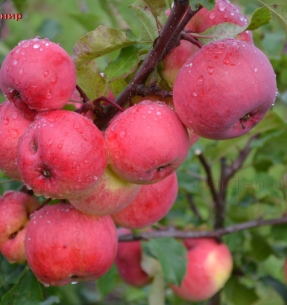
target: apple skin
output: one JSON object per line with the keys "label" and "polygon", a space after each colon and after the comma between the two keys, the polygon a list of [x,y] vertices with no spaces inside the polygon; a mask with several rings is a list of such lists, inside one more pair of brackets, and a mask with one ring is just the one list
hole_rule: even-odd
{"label": "apple skin", "polygon": [[0,105],[0,144],[1,142],[0,151],[0,170],[12,179],[21,181],[21,179],[16,162],[17,148],[19,139],[22,135],[26,129],[33,121],[27,117],[10,101],[7,100]]}
{"label": "apple skin", "polygon": [[[140,241],[129,241],[127,242],[119,242],[118,247],[115,263],[120,276],[128,284],[137,287],[142,287],[148,284],[151,280],[151,279],[146,272],[144,272],[141,266],[142,254],[141,244]],[[127,229],[123,228],[119,228],[117,231],[119,236],[132,233]]]}
{"label": "apple skin", "polygon": [[14,191],[6,191],[0,198],[0,250],[6,259],[11,263],[18,262],[22,262],[26,261],[26,257],[24,247],[24,240],[26,229],[26,227],[29,222],[29,215],[38,208],[39,208],[40,204],[36,198],[26,193]]}
{"label": "apple skin", "polygon": [[189,147],[189,138],[187,130],[179,119],[177,115],[172,108],[163,103],[146,100],[127,109],[112,120],[105,132],[105,136],[109,157],[109,163],[113,171],[123,179],[134,183],[143,184],[147,184],[154,183],[163,179],[176,170],[183,162],[187,156]]}
{"label": "apple skin", "polygon": [[161,77],[164,79],[169,87],[172,88],[177,75],[180,69],[184,64],[187,59],[192,55],[199,50],[199,47],[186,40],[181,40],[179,46],[175,48],[169,53],[166,55],[161,64],[159,69]]}
{"label": "apple skin", "polygon": [[[228,0],[216,0],[214,8],[210,11],[203,7],[200,11],[193,16],[184,29],[190,31],[197,33],[201,33],[205,31],[209,28],[216,25],[221,24],[226,22],[235,24],[243,27],[247,25],[247,20],[245,16],[241,12],[239,7]],[[244,31],[239,34],[236,38],[240,40],[243,40],[247,42],[253,43],[252,31]]]}
{"label": "apple skin", "polygon": [[105,171],[103,175],[89,193],[81,197],[77,198],[71,198],[70,202],[74,207],[83,212],[88,214],[97,215],[101,216],[118,212],[132,202],[140,191],[141,185],[131,183],[124,180],[119,177],[107,166]]}
{"label": "apple skin", "polygon": [[28,188],[32,188],[36,195],[42,195],[49,198],[67,199],[79,196],[85,194],[96,184],[98,179],[103,175],[107,162],[107,153],[104,139],[101,131],[95,126],[91,120],[77,113],[65,110],[56,110],[40,113],[35,120],[26,130],[19,142],[17,156],[17,161],[20,174],[24,183]]}
{"label": "apple skin", "polygon": [[225,244],[219,243],[213,239],[207,238],[200,238],[198,239],[189,239],[185,240],[185,245],[188,250],[187,256],[188,262],[186,274],[180,286],[170,285],[170,287],[176,295],[183,299],[194,302],[206,300],[210,298],[215,294],[223,287],[230,276],[232,271],[233,262],[231,254],[229,250]]}
{"label": "apple skin", "polygon": [[27,229],[25,241],[25,246],[28,264],[38,280],[45,285],[62,286],[72,282],[87,281],[94,280],[104,275],[109,269],[113,263],[116,255],[118,241],[116,228],[112,219],[109,215],[105,216],[94,216],[82,213],[69,204],[63,203],[44,207],[33,214]]}
{"label": "apple skin", "polygon": [[72,60],[67,52],[59,45],[46,39],[40,39],[36,37],[32,39],[22,41],[8,53],[3,62],[1,68],[1,90],[6,97],[21,108],[24,107],[23,103],[29,106],[25,108],[41,111],[52,109],[60,109],[66,104],[73,93],[76,86],[76,71]]}
{"label": "apple skin", "polygon": [[174,87],[173,93],[175,110],[183,123],[192,131],[202,137],[219,140],[233,138],[243,135],[252,129],[264,116],[275,102],[277,92],[276,77],[272,66],[264,53],[253,45],[239,40],[231,39],[224,39],[206,45],[199,51],[189,58],[178,74]]}
{"label": "apple skin", "polygon": [[178,189],[178,183],[176,174],[175,172],[170,175],[164,179],[156,183],[148,185],[143,185],[140,190],[136,198],[126,207],[120,211],[112,215],[113,218],[116,224],[125,228],[134,229],[138,229],[147,227],[158,221],[166,215],[171,208],[175,201],[177,197]]}

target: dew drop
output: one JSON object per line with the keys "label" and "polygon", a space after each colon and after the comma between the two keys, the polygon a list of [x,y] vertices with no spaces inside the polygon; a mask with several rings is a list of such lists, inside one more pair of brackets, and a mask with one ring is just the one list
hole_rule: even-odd
{"label": "dew drop", "polygon": [[42,284],[44,285],[44,287],[48,288],[50,285],[46,283]]}
{"label": "dew drop", "polygon": [[155,113],[159,116],[162,114],[160,113],[162,112],[158,111]]}
{"label": "dew drop", "polygon": [[198,79],[197,81],[198,85],[202,85],[203,84],[203,80],[204,80],[203,76],[201,75]]}
{"label": "dew drop", "polygon": [[211,75],[213,74],[214,68],[215,67],[208,66],[208,74]]}
{"label": "dew drop", "polygon": [[78,283],[79,282],[73,281],[70,283],[74,285]]}
{"label": "dew drop", "polygon": [[120,134],[120,138],[124,138],[126,134],[126,131],[121,131]]}
{"label": "dew drop", "polygon": [[47,70],[46,69],[43,73],[43,75],[45,78],[49,75],[49,71]]}
{"label": "dew drop", "polygon": [[13,63],[14,66],[16,66],[18,62],[17,60],[14,60]]}
{"label": "dew drop", "polygon": [[230,15],[233,16],[235,15],[235,12],[234,11],[230,11]]}
{"label": "dew drop", "polygon": [[57,78],[58,77],[54,76],[51,78],[51,83],[54,84],[57,82]]}
{"label": "dew drop", "polygon": [[40,48],[40,45],[38,44],[34,44],[33,47],[35,49]]}
{"label": "dew drop", "polygon": [[46,98],[49,99],[50,99],[52,95],[49,89],[46,94]]}
{"label": "dew drop", "polygon": [[258,72],[258,68],[256,66],[254,69],[254,72]]}
{"label": "dew drop", "polygon": [[195,97],[197,97],[197,93],[195,91],[191,94]]}
{"label": "dew drop", "polygon": [[211,12],[209,15],[210,20],[211,19],[215,19],[216,15],[215,12]]}
{"label": "dew drop", "polygon": [[23,68],[20,68],[19,71],[19,75],[22,75],[23,73]]}
{"label": "dew drop", "polygon": [[219,11],[220,11],[224,12],[225,10],[225,5],[223,3],[219,3],[219,9],[218,7]]}

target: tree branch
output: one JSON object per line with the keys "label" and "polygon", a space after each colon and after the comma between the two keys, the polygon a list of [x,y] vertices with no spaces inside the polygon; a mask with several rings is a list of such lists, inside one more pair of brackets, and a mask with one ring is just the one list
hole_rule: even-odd
{"label": "tree branch", "polygon": [[211,231],[184,231],[173,229],[144,232],[133,234],[129,234],[119,236],[119,241],[125,241],[144,240],[149,239],[169,237],[180,238],[197,238],[206,237],[215,238],[219,238],[225,235],[235,233],[241,231],[264,226],[286,224],[287,222],[287,215],[280,218],[270,219],[264,219],[266,220],[260,218],[255,220],[234,225],[224,228],[218,229]]}

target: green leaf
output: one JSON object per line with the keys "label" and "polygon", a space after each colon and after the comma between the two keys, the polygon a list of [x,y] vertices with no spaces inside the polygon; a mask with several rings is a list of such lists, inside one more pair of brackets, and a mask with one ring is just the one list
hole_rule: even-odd
{"label": "green leaf", "polygon": [[252,16],[251,20],[246,30],[254,30],[259,28],[260,27],[269,23],[272,17],[270,10],[265,6],[264,6],[255,10]]}
{"label": "green leaf", "polygon": [[276,279],[270,276],[266,276],[266,277],[261,278],[261,281],[265,283],[267,285],[271,287],[281,296],[285,303],[286,305],[287,303],[287,289],[286,285],[282,283]]}
{"label": "green leaf", "polygon": [[94,99],[107,93],[106,91],[107,87],[105,79],[103,78],[98,70],[98,67],[95,61],[90,61],[83,64],[77,66],[76,70],[77,74],[77,83],[83,90],[90,99]]}
{"label": "green leaf", "polygon": [[283,224],[281,225],[276,225],[272,226],[271,231],[271,235],[274,240],[279,241],[286,241],[287,224]]}
{"label": "green leaf", "polygon": [[209,10],[212,10],[213,9],[215,4],[215,0],[189,0],[190,4],[193,9],[197,9],[199,6],[203,6]]}
{"label": "green leaf", "polygon": [[2,297],[1,301],[1,305],[39,305],[42,300],[43,302],[43,297],[42,288],[40,284],[31,271],[27,270],[23,275],[17,284],[8,292]]}
{"label": "green leaf", "polygon": [[73,57],[75,65],[77,66],[81,64],[109,53],[131,45],[136,44],[136,39],[132,36],[130,32],[123,31],[106,27],[106,26],[101,25],[93,31],[89,32],[78,40],[75,44],[73,50]]}
{"label": "green leaf", "polygon": [[131,5],[130,6],[133,10],[136,15],[139,19],[141,23],[141,32],[140,41],[143,42],[153,42],[158,36],[158,31],[156,22],[155,17],[152,12],[148,6],[145,2],[141,0],[137,0]]}
{"label": "green leaf", "polygon": [[102,297],[103,297],[109,293],[110,292],[111,292],[114,287],[116,283],[117,274],[117,270],[115,265],[112,265],[112,266],[106,274],[98,279],[96,283],[97,283],[97,288],[98,288],[100,292]]}
{"label": "green leaf", "polygon": [[80,12],[82,13],[69,14],[69,17],[73,18],[76,21],[80,24],[88,31],[90,31],[94,29],[98,26],[100,19],[101,21],[101,16],[97,15],[93,13],[86,13]]}
{"label": "green leaf", "polygon": [[287,32],[287,2],[284,0],[257,0],[260,2],[270,9],[279,19],[282,25],[286,32]]}
{"label": "green leaf", "polygon": [[149,255],[159,260],[163,271],[164,277],[167,282],[179,286],[184,278],[187,266],[187,251],[185,247],[178,241],[172,238],[162,238],[158,239],[151,240],[142,244],[144,252]]}
{"label": "green leaf", "polygon": [[259,298],[256,293],[255,289],[247,287],[241,283],[239,281],[236,277],[231,277],[224,287],[225,295],[226,293],[227,299],[231,302],[227,302],[228,304],[230,303],[236,305],[241,305],[254,304]]}
{"label": "green leaf", "polygon": [[56,296],[51,296],[49,297],[44,301],[39,304],[40,305],[51,305],[57,303],[55,304],[59,304],[60,303],[60,299]]}
{"label": "green leaf", "polygon": [[229,38],[234,38],[240,33],[244,31],[246,27],[244,27],[237,25],[233,23],[226,22],[211,27],[202,33],[196,35],[199,41],[205,44],[222,39]]}
{"label": "green leaf", "polygon": [[248,253],[249,258],[250,257],[252,257],[257,261],[261,261],[266,260],[269,256],[269,255],[273,254],[273,250],[272,249],[266,240],[266,238],[260,235],[253,232],[252,231],[251,245],[251,249]]}
{"label": "green leaf", "polygon": [[130,47],[123,48],[120,53],[118,57],[115,61],[110,62],[104,72],[108,83],[112,81],[120,78],[124,78],[133,73],[138,66],[140,59],[138,55],[138,50],[137,48],[133,46],[128,46]]}

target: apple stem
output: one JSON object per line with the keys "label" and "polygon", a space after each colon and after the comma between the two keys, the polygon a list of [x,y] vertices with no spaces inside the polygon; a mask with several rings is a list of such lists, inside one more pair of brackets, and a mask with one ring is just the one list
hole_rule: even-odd
{"label": "apple stem", "polygon": [[85,103],[89,101],[89,99],[83,90],[79,85],[76,85],[76,88],[80,95],[83,99],[84,104]]}
{"label": "apple stem", "polygon": [[203,44],[199,41],[190,35],[184,32],[181,33],[181,38],[188,41],[197,46],[200,48],[202,48]]}

